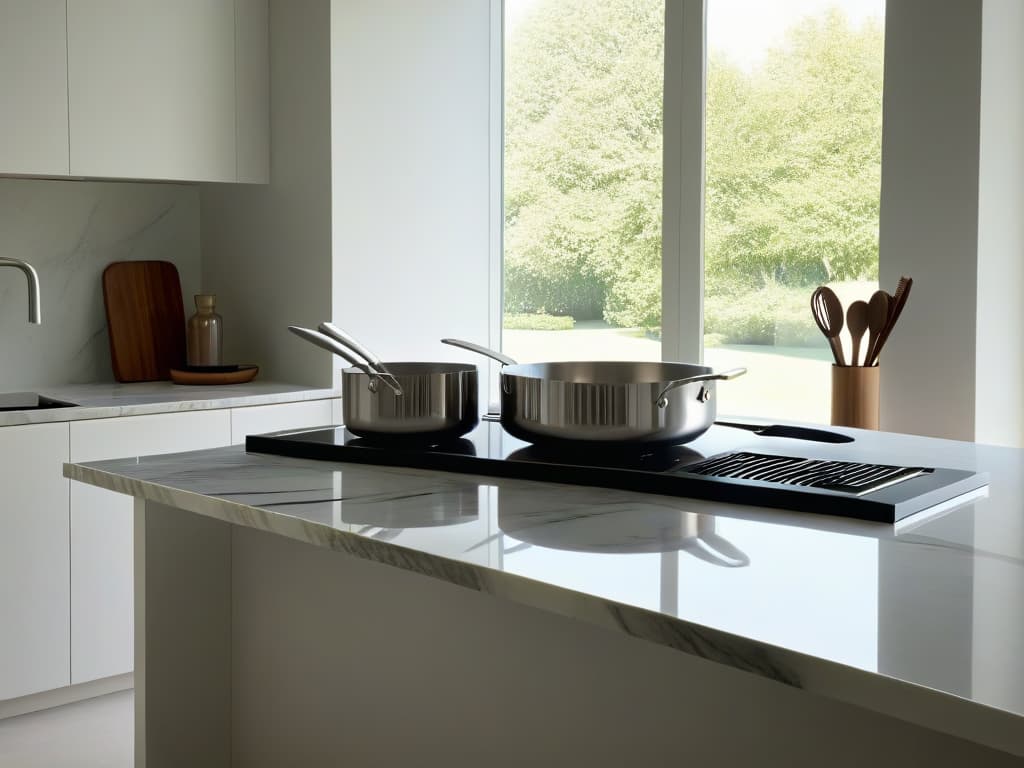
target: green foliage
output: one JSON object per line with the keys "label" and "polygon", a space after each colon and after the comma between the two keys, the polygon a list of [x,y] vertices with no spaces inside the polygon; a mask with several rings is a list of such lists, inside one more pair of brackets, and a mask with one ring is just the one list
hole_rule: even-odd
{"label": "green foliage", "polygon": [[513,313],[544,310],[588,320],[608,315],[621,322],[642,316],[646,321],[660,316],[661,164],[661,92],[663,0],[540,0],[509,42],[506,105],[505,309]]}
{"label": "green foliage", "polygon": [[707,296],[705,302],[705,345],[711,338],[715,344],[762,344],[782,346],[820,346],[824,340],[813,321],[810,309],[810,290],[805,287],[772,286],[730,295]]}
{"label": "green foliage", "polygon": [[559,331],[572,330],[576,321],[570,316],[559,316],[541,313],[534,313],[530,314],[505,314],[503,320],[503,328],[509,330],[544,330]]}
{"label": "green foliage", "polygon": [[809,286],[831,281],[876,278],[881,145],[882,29],[870,21],[854,31],[837,9],[819,18],[808,18],[790,30],[784,46],[770,52],[763,66],[748,75],[721,56],[713,56],[708,68],[707,145],[707,205],[705,255],[708,290],[713,293],[772,285]]}
{"label": "green foliage", "polygon": [[[508,40],[505,155],[505,312],[513,313],[549,312],[585,320],[601,317],[615,325],[654,328],[661,323],[661,248],[663,0],[539,0]],[[780,286],[806,288],[826,281],[876,278],[881,136],[882,28],[869,22],[854,30],[838,10],[798,23],[758,69],[746,72],[713,51],[708,64],[705,260],[708,323],[730,338],[765,339],[778,337],[789,316],[769,317],[765,305],[746,303]],[[800,339],[805,324],[795,322],[783,335]]]}

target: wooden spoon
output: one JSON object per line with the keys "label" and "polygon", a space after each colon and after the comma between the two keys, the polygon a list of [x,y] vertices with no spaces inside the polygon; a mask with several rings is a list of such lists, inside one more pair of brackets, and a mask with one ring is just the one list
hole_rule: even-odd
{"label": "wooden spoon", "polygon": [[861,340],[869,325],[868,304],[860,299],[851,303],[847,310],[846,321],[852,340],[852,350],[851,365],[857,367],[858,363]]}
{"label": "wooden spoon", "polygon": [[865,366],[873,365],[876,354],[879,337],[888,320],[890,304],[893,297],[883,290],[877,290],[871,297],[868,303],[868,319],[869,341],[865,356]]}
{"label": "wooden spoon", "polygon": [[837,365],[845,367],[845,360],[839,336],[844,324],[842,304],[832,290],[824,286],[820,286],[813,292],[811,301],[812,313],[819,328],[828,341]]}

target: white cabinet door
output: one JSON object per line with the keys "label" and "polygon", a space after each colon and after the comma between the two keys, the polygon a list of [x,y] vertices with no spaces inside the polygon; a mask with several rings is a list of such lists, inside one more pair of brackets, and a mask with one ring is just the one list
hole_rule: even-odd
{"label": "white cabinet door", "polygon": [[68,105],[65,0],[0,0],[0,174],[66,175],[69,171],[68,146]]}
{"label": "white cabinet door", "polygon": [[335,399],[250,407],[232,409],[232,444],[244,444],[247,435],[307,427],[325,426],[340,423],[336,421],[333,406],[338,400]]}
{"label": "white cabinet door", "polygon": [[267,183],[269,179],[269,76],[269,10],[267,0],[235,0],[236,112],[236,131],[237,181],[245,183]]}
{"label": "white cabinet door", "polygon": [[216,181],[236,181],[235,0],[67,0],[67,39],[71,175],[79,176]]}
{"label": "white cabinet door", "polygon": [[68,519],[69,481],[62,477],[62,464],[68,460],[68,423],[0,427],[0,699],[14,698],[69,685],[69,580],[68,557],[69,528]]}
{"label": "white cabinet door", "polygon": [[[80,483],[74,483],[71,490],[71,682],[75,684],[132,671],[133,665],[133,498]],[[231,412],[226,409],[71,422],[70,461],[78,462],[202,449],[228,445],[231,438]]]}

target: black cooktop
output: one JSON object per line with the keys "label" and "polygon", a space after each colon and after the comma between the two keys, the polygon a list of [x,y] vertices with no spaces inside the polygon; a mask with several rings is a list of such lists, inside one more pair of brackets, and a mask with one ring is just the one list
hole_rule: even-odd
{"label": "black cooktop", "polygon": [[768,439],[763,450],[749,450],[752,440],[745,435],[727,436],[734,431],[711,428],[717,439],[701,438],[691,444],[654,448],[596,448],[578,444],[544,447],[525,443],[505,433],[498,423],[485,421],[465,437],[438,445],[390,440],[383,442],[356,437],[339,426],[247,436],[245,450],[311,459],[388,465],[602,487],[842,516],[891,524],[915,513],[987,485],[987,475],[966,470],[923,466],[881,464],[859,461],[849,448],[803,441]]}

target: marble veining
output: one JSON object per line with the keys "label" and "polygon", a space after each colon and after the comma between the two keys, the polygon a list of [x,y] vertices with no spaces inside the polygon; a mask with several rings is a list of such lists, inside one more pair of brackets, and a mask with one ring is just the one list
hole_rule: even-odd
{"label": "marble veining", "polygon": [[40,275],[42,325],[36,326],[26,323],[24,280],[13,274],[0,277],[0,391],[16,391],[112,378],[101,278],[104,268],[112,261],[154,259],[172,262],[177,267],[185,297],[200,290],[199,191],[197,185],[38,179],[0,179],[0,253],[29,261]]}
{"label": "marble veining", "polygon": [[64,466],[67,477],[170,506],[440,579],[451,584],[543,609],[782,683],[1024,755],[1024,490],[1020,476],[1024,452],[907,436],[864,433],[856,450],[881,460],[912,457],[930,465],[980,469],[991,474],[989,492],[901,530],[896,526],[620,491],[392,467],[319,462],[246,452],[240,447]]}

